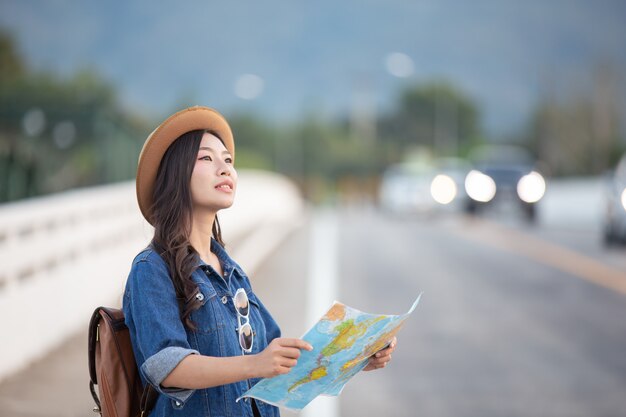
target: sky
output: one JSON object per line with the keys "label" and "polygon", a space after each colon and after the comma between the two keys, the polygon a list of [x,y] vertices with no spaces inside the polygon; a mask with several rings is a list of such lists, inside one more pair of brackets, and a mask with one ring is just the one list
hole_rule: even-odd
{"label": "sky", "polygon": [[[184,1],[0,0],[0,27],[14,35],[20,53],[31,67],[69,77],[80,69],[93,69],[117,86],[122,102],[144,114],[159,117],[181,107],[194,104],[208,105],[227,113],[239,110],[253,111],[276,122],[293,120],[311,113],[324,117],[339,117],[348,113],[358,96],[370,100],[379,114],[389,111],[399,91],[406,85],[436,80],[451,82],[479,104],[485,128],[495,136],[514,132],[526,123],[535,105],[548,94],[576,95],[588,89],[599,66],[609,65],[616,74],[616,98],[625,102],[626,39],[626,2],[603,0],[589,2],[584,0],[524,1],[477,0],[472,2],[445,0],[355,0],[306,2],[273,0],[228,2],[192,0]],[[386,66],[386,57],[399,51],[413,62],[413,72],[404,78],[392,75]]]}

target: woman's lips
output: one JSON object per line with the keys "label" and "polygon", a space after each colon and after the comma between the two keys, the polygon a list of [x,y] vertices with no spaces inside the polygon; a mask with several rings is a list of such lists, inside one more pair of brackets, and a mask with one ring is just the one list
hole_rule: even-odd
{"label": "woman's lips", "polygon": [[216,186],[215,187],[216,190],[227,193],[232,193],[232,185],[231,185],[227,183],[223,183]]}

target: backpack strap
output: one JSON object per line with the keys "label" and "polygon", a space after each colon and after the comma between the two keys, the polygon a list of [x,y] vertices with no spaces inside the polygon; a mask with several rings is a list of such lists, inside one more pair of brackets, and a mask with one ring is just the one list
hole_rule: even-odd
{"label": "backpack strap", "polygon": [[100,307],[93,312],[90,320],[88,334],[88,356],[90,380],[89,385],[90,391],[96,406],[93,411],[96,412],[100,412],[101,408],[101,404],[94,386],[98,384],[95,360],[96,354],[96,344],[98,340],[98,325],[101,318],[100,311]]}
{"label": "backpack strap", "polygon": [[141,417],[147,416],[153,408],[158,398],[159,394],[156,390],[152,385],[148,383],[144,389],[141,398],[140,405]]}

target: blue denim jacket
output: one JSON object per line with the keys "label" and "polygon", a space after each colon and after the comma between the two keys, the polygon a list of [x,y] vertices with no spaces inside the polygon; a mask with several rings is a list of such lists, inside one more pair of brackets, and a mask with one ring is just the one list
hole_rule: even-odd
{"label": "blue denim jacket", "polygon": [[[250,321],[254,334],[253,354],[259,353],[275,338],[280,337],[280,329],[265,307],[254,293],[248,278],[239,265],[234,262],[216,241],[212,240],[211,249],[218,256],[224,273],[224,279],[211,267],[198,258],[198,267],[191,277],[201,291],[195,296],[204,304],[190,315],[197,327],[195,331],[186,328],[180,318],[179,306],[165,261],[150,247],[145,249],[135,257],[127,282],[123,300],[123,308],[142,382],[152,384],[161,394],[150,416],[210,416],[214,417],[253,416],[250,398],[236,402],[239,397],[260,379],[253,379],[211,388],[197,390],[164,388],[160,384],[182,359],[191,354],[224,357],[242,355],[237,329],[238,323],[232,297],[238,288],[244,288],[250,301]],[[257,400],[257,405],[263,417],[279,417],[279,409]]]}

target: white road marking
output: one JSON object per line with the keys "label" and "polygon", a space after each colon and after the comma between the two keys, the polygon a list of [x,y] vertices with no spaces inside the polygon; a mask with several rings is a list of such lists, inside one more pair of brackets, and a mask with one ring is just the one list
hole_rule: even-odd
{"label": "white road marking", "polygon": [[[315,214],[312,221],[307,288],[307,328],[313,325],[327,310],[337,298],[338,260],[338,225],[336,215],[330,210],[324,210]],[[300,414],[304,417],[339,417],[339,397],[328,397],[320,396],[311,402]]]}

